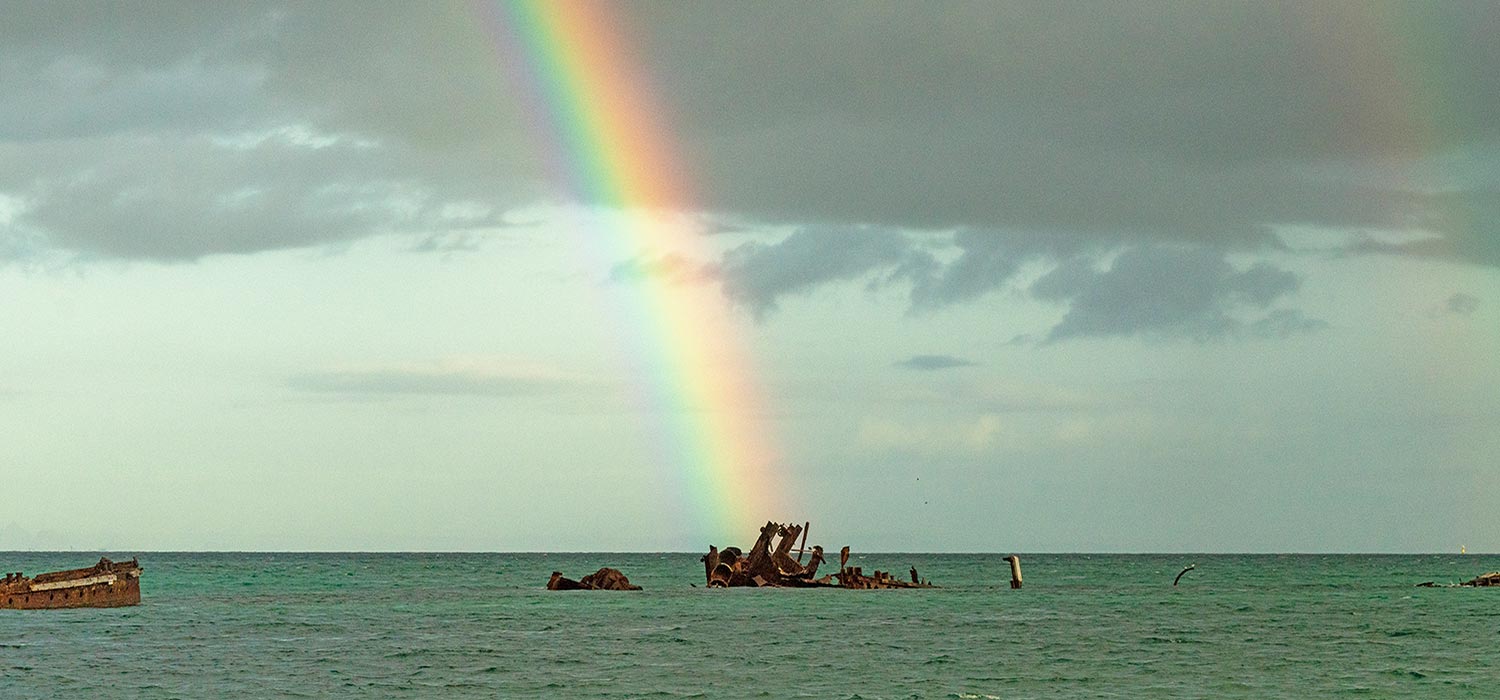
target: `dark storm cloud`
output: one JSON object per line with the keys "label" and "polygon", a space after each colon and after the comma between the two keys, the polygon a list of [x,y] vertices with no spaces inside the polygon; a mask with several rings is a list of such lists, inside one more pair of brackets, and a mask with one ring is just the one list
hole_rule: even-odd
{"label": "dark storm cloud", "polygon": [[[643,6],[660,10],[638,24],[649,33],[653,67],[694,131],[710,194],[723,209],[785,220],[862,221],[890,226],[1004,228],[1041,236],[1062,232],[1203,241],[1256,248],[1271,241],[1266,227],[1277,223],[1397,229],[1428,221],[1452,238],[1483,238],[1482,233],[1441,222],[1451,205],[1417,178],[1423,158],[1500,139],[1497,45],[1487,39],[1500,10],[1486,4],[1296,3],[1121,3],[969,3],[847,6],[750,4],[696,13],[676,4]],[[1443,38],[1418,55],[1406,41],[1417,35]]]}
{"label": "dark storm cloud", "polygon": [[1413,221],[1413,225],[1437,232],[1458,232],[1401,243],[1395,243],[1366,240],[1351,247],[1357,252],[1391,253],[1474,263],[1491,266],[1500,266],[1500,229],[1496,229],[1496,222],[1500,222],[1500,188],[1465,192],[1452,192],[1418,196],[1406,195],[1398,197],[1396,201],[1419,200],[1435,204],[1419,218]]}
{"label": "dark storm cloud", "polygon": [[8,97],[0,106],[0,193],[19,206],[0,226],[0,251],[18,257],[44,245],[93,256],[171,260],[317,244],[395,231],[426,232],[430,241],[447,242],[475,227],[496,224],[503,209],[536,199],[535,153],[515,146],[521,135],[493,59],[466,5],[237,3],[231,6],[172,3],[10,3],[0,24],[0,88]]}
{"label": "dark storm cloud", "polygon": [[920,265],[914,264],[899,272],[913,281],[912,304],[914,310],[928,310],[980,297],[1007,283],[1024,264],[1035,262],[1054,262],[1086,252],[1102,253],[1120,242],[1116,237],[1089,237],[1067,233],[1039,236],[1008,232],[965,230],[953,234],[952,242],[958,251],[958,257],[942,265],[934,261]]}
{"label": "dark storm cloud", "polygon": [[[1458,178],[1434,176],[1433,160],[1500,144],[1499,5],[1478,2],[1396,3],[1333,0],[1319,3],[863,3],[603,3],[634,52],[662,105],[656,126],[670,133],[699,196],[692,204],[728,220],[861,229],[876,241],[846,261],[836,245],[749,249],[725,261],[726,291],[762,314],[783,294],[854,276],[860,264],[889,264],[891,229],[1010,231],[1001,243],[960,236],[961,262],[941,269],[918,255],[900,273],[917,285],[916,306],[934,307],[979,296],[1000,284],[1028,259],[1069,257],[1067,248],[1194,243],[1224,250],[1256,251],[1275,246],[1274,225],[1433,231],[1440,243],[1382,248],[1382,252],[1500,264],[1493,224],[1495,174],[1479,167]],[[540,134],[492,13],[469,3],[19,3],[7,3],[0,31],[0,192],[25,205],[0,232],[0,252],[37,240],[93,255],[168,259],[302,245],[400,229],[438,235],[492,221],[441,216],[455,206],[492,212],[566,192],[546,165],[547,136]],[[757,263],[807,255],[773,285]],[[290,128],[306,135],[298,144],[246,138]]]}
{"label": "dark storm cloud", "polygon": [[725,294],[732,300],[747,307],[759,316],[775,310],[779,297],[805,292],[832,281],[859,278],[879,269],[896,265],[912,255],[912,244],[905,236],[895,231],[833,228],[805,228],[776,243],[749,242],[732,249],[725,254],[718,272]]}
{"label": "dark storm cloud", "polygon": [[894,366],[905,369],[921,371],[932,371],[973,366],[977,363],[958,357],[947,355],[915,355],[900,361],[896,362]]}
{"label": "dark storm cloud", "polygon": [[[1078,337],[1139,336],[1204,340],[1229,336],[1277,338],[1323,329],[1327,324],[1289,308],[1270,308],[1299,289],[1302,280],[1294,273],[1263,261],[1237,267],[1228,261],[1231,250],[1193,243],[1130,245],[1122,240],[1062,235],[1044,239],[1009,233],[962,231],[950,237],[958,256],[941,258],[932,251],[929,238],[866,230],[804,229],[776,243],[748,243],[729,251],[721,268],[697,267],[722,283],[726,296],[762,317],[775,310],[778,300],[836,280],[869,279],[873,285],[910,282],[910,311],[921,314],[981,297],[1007,285],[1037,300],[1068,305],[1068,312],[1043,340],[1048,343]],[[648,273],[683,281],[683,260],[643,262],[629,268],[634,274]],[[916,356],[897,364],[908,369],[937,369],[958,366],[954,357]],[[1027,286],[1020,283],[1022,266],[1033,264],[1051,269]]]}
{"label": "dark storm cloud", "polygon": [[[412,174],[422,166],[420,154],[403,154],[340,142],[312,146],[274,135],[250,146],[228,146],[203,138],[168,141],[128,138],[78,144],[71,148],[21,146],[11,150],[15,160],[39,169],[53,168],[74,169],[69,176],[37,182],[23,197],[27,205],[16,226],[47,232],[56,244],[86,253],[127,258],[179,259],[226,252],[251,252],[360,237],[382,232],[462,229],[498,221],[498,212],[446,208],[462,190],[450,188]],[[0,175],[0,187],[18,174]]]}
{"label": "dark storm cloud", "polygon": [[[1204,248],[1139,247],[1124,251],[1103,271],[1087,258],[1072,258],[1036,281],[1030,291],[1038,299],[1070,303],[1067,314],[1048,334],[1048,342],[1083,336],[1120,336],[1149,335],[1206,339],[1239,333],[1246,324],[1235,315],[1239,309],[1265,309],[1279,298],[1296,290],[1301,282],[1294,274],[1262,262],[1240,271],[1225,260],[1222,253]],[[1254,335],[1279,337],[1320,327],[1318,322],[1302,318],[1297,311],[1283,310],[1253,321],[1249,331]]]}

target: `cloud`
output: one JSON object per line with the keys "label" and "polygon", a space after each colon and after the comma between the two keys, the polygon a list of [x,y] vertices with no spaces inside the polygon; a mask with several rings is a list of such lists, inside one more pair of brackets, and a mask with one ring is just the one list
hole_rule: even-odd
{"label": "cloud", "polygon": [[860,278],[878,269],[896,266],[913,255],[912,241],[896,231],[855,228],[802,228],[776,243],[752,241],[729,250],[722,258],[717,273],[726,296],[761,316],[775,310],[780,299],[793,294],[806,293],[827,282]]}
{"label": "cloud", "polygon": [[1328,323],[1320,319],[1306,317],[1299,309],[1275,309],[1263,317],[1251,322],[1244,327],[1250,336],[1263,339],[1282,339],[1301,334],[1317,332],[1329,327]]}
{"label": "cloud", "polygon": [[925,265],[911,265],[899,273],[913,283],[912,306],[917,311],[929,310],[977,298],[1009,282],[1025,264],[1035,262],[1052,262],[1088,251],[1103,252],[1118,239],[1097,240],[1076,234],[1056,233],[1046,236],[1034,236],[1011,231],[990,231],[967,229],[953,233],[952,242],[958,253],[957,258],[942,264],[932,261]]}
{"label": "cloud", "polygon": [[410,248],[410,252],[421,253],[436,253],[443,254],[469,252],[477,250],[481,244],[481,236],[470,232],[445,232],[428,235]]}
{"label": "cloud", "polygon": [[306,392],[352,396],[441,395],[487,397],[521,397],[558,394],[576,390],[585,384],[582,380],[555,371],[523,364],[518,365],[490,362],[448,361],[400,365],[357,367],[314,372],[290,376],[285,383],[292,388]]}
{"label": "cloud", "polygon": [[[1500,264],[1492,224],[1499,181],[1482,156],[1500,147],[1500,48],[1480,29],[1500,22],[1500,7],[1484,3],[1376,4],[1336,1],[1201,7],[1154,1],[1113,5],[962,3],[937,14],[922,6],[815,7],[758,3],[724,7],[651,2],[596,6],[635,50],[616,62],[638,65],[697,196],[683,204],[736,220],[859,230],[877,238],[892,229],[1011,231],[1019,238],[1079,237],[1108,242],[1197,244],[1252,250],[1274,245],[1268,226],[1431,230],[1442,243],[1391,247],[1384,251]],[[119,8],[33,3],[9,7],[0,42],[0,193],[28,201],[27,214],[0,228],[0,241],[22,237],[93,255],[174,259],[302,245],[407,229],[435,235],[474,224],[434,214],[462,202],[497,211],[547,198],[588,197],[557,178],[544,114],[535,111],[503,16],[466,3],[246,2],[224,7],[167,2]],[[235,153],[202,145],[299,128],[333,146],[264,142]],[[1004,276],[1004,270],[956,271],[930,292],[937,303],[975,293],[966,283]],[[1442,39],[1420,57],[1398,51],[1409,33]],[[763,311],[776,303],[752,285],[735,289],[741,300]],[[1005,264],[1014,258],[985,259],[975,252],[968,265]],[[1442,111],[1422,106],[1440,94]]]}
{"label": "cloud", "polygon": [[[1494,24],[1500,9],[1476,4],[1376,6],[1358,2],[1202,7],[1145,1],[1111,6],[974,3],[932,13],[921,7],[809,8],[778,14],[756,4],[713,13],[645,5],[648,56],[694,141],[705,191],[717,208],[783,221],[857,221],[891,227],[1009,229],[1040,236],[1059,232],[1252,247],[1270,245],[1266,227],[1281,224],[1394,229],[1425,220],[1459,248],[1482,243],[1487,233],[1460,226],[1458,198],[1493,187],[1494,172],[1440,167],[1451,153],[1471,153],[1500,139],[1500,127],[1487,117],[1500,107],[1496,73],[1500,51],[1475,28]],[[1411,30],[1443,38],[1443,51],[1419,58],[1394,50]],[[1430,63],[1436,82],[1412,83],[1401,68],[1414,59]],[[1421,100],[1432,94],[1445,96],[1442,129]],[[1370,36],[1392,36],[1390,43],[1370,44]]]}
{"label": "cloud", "polygon": [[8,160],[25,171],[0,175],[0,186],[18,204],[7,225],[0,222],[0,239],[46,236],[54,246],[92,256],[183,261],[217,253],[245,253],[339,241],[392,232],[428,232],[428,236],[471,234],[475,229],[501,224],[502,203],[481,192],[483,178],[457,188],[421,175],[430,171],[429,154],[392,147],[377,148],[343,136],[298,129],[283,129],[267,133],[173,139],[139,136],[123,136],[67,143],[20,144],[8,150]]}
{"label": "cloud", "polygon": [[[1298,291],[1300,276],[1263,260],[1239,269],[1227,261],[1228,249],[1194,244],[1130,244],[1127,240],[1068,235],[1039,238],[1011,232],[959,231],[947,237],[956,253],[934,254],[933,238],[880,230],[801,229],[778,242],[749,242],[727,252],[718,266],[700,266],[680,260],[640,261],[616,270],[617,277],[648,272],[680,280],[721,281],[726,295],[762,318],[776,310],[779,299],[839,281],[868,278],[873,286],[910,285],[910,309],[917,314],[972,300],[1009,284],[1037,300],[1067,305],[1067,313],[1041,342],[1101,336],[1208,339],[1239,335],[1270,339],[1321,330],[1328,324],[1290,308],[1270,308]],[[909,369],[940,369],[949,357],[917,356],[896,364]],[[1022,287],[1022,272],[1029,265],[1051,267],[1047,273]]]}
{"label": "cloud", "polygon": [[[1099,269],[1093,260],[1083,256],[1069,259],[1031,285],[1030,292],[1039,299],[1070,304],[1066,315],[1049,333],[1045,342],[1091,336],[1136,336],[1186,337],[1201,340],[1236,334],[1247,327],[1233,312],[1243,308],[1262,309],[1299,288],[1300,280],[1295,274],[1262,262],[1240,271],[1226,261],[1222,252],[1203,247],[1187,248],[1145,246],[1128,249],[1118,255],[1108,269]],[[1321,327],[1318,322],[1302,318],[1299,312],[1282,310],[1252,322],[1249,331],[1255,335],[1280,336]]]}
{"label": "cloud", "polygon": [[[1427,234],[1407,240],[1385,240],[1372,236],[1367,236],[1347,246],[1352,252],[1394,254],[1454,261],[1490,266],[1500,266],[1500,231],[1494,222],[1500,221],[1500,189],[1491,184],[1485,188],[1467,191],[1450,191],[1427,194],[1391,193],[1398,207],[1409,212],[1412,226]],[[1486,149],[1473,155],[1479,158],[1500,158],[1500,150]]]}
{"label": "cloud", "polygon": [[1467,316],[1473,314],[1477,309],[1480,303],[1479,298],[1465,293],[1455,293],[1446,302],[1446,310],[1450,313]]}
{"label": "cloud", "polygon": [[0,226],[0,253],[19,258],[49,247],[91,257],[187,260],[217,253],[244,253],[338,241],[393,232],[416,232],[434,240],[498,223],[503,210],[536,199],[535,156],[520,145],[518,110],[507,99],[496,70],[474,51],[452,51],[456,38],[482,33],[458,3],[427,7],[291,6],[270,2],[215,9],[169,2],[123,9],[27,4],[8,9],[0,35],[0,89],[9,97],[0,108],[0,196],[22,203]]}
{"label": "cloud", "polygon": [[976,363],[965,359],[948,355],[915,355],[897,362],[893,366],[906,369],[922,371],[932,371],[971,366],[975,367]]}

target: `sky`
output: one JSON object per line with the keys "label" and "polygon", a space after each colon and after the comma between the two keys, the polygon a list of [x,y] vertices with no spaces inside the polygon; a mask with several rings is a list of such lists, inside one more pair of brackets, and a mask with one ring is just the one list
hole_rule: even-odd
{"label": "sky", "polygon": [[734,3],[360,2],[0,2],[0,491],[0,550],[290,550],[689,551],[752,542],[758,522],[811,522],[811,541],[869,551],[1054,552],[1497,552],[1500,548],[1500,100],[1500,6],[1488,2]]}

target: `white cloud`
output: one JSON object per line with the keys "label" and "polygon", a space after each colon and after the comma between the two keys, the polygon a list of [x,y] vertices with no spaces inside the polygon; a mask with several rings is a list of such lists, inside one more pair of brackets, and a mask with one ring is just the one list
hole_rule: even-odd
{"label": "white cloud", "polygon": [[571,392],[597,385],[593,380],[531,361],[490,358],[446,358],[427,362],[356,364],[291,376],[287,381],[290,387],[303,391],[351,396],[449,395],[499,397],[545,396]]}

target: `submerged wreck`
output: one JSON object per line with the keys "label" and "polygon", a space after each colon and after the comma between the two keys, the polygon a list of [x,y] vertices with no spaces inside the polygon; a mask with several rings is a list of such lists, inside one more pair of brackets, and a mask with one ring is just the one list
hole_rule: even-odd
{"label": "submerged wreck", "polygon": [[93,567],[39,574],[34,577],[26,577],[21,572],[7,573],[0,581],[0,609],[43,609],[97,607],[117,607],[137,605],[141,602],[139,580],[142,570],[135,558],[127,562],[115,562],[103,557]]}
{"label": "submerged wreck", "polygon": [[1438,584],[1432,581],[1424,582],[1416,585],[1421,587],[1500,587],[1500,572],[1490,572],[1478,576],[1469,581],[1453,584]]}
{"label": "submerged wreck", "polygon": [[605,567],[577,581],[564,577],[562,573],[558,571],[553,572],[546,586],[547,590],[557,591],[578,590],[603,590],[636,591],[642,590],[640,586],[632,584],[624,574],[616,569]]}
{"label": "submerged wreck", "polygon": [[1470,581],[1459,584],[1463,586],[1474,587],[1481,587],[1500,586],[1500,572],[1491,572],[1481,575]]}
{"label": "submerged wreck", "polygon": [[[932,588],[931,583],[920,579],[914,567],[910,569],[909,580],[897,577],[886,571],[875,571],[867,575],[858,567],[848,567],[850,547],[846,546],[841,549],[838,573],[817,577],[819,568],[825,561],[823,546],[807,548],[806,543],[810,523],[799,526],[767,522],[748,554],[736,547],[729,546],[721,550],[713,545],[701,559],[704,563],[707,586],[713,588],[748,587],[794,587],[799,588],[822,587],[853,589]],[[806,563],[801,560],[810,553]]]}

